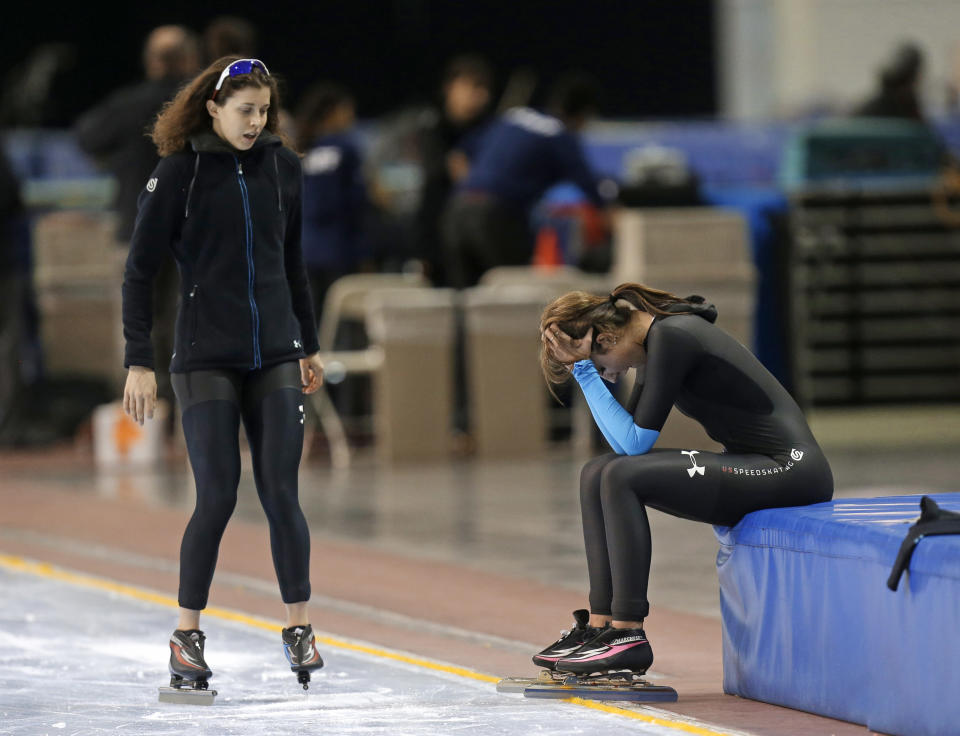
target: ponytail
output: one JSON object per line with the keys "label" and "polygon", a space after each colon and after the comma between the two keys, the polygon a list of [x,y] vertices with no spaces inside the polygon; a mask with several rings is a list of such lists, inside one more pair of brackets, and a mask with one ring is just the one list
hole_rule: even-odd
{"label": "ponytail", "polygon": [[621,299],[625,300],[637,309],[656,315],[663,316],[671,313],[669,306],[676,304],[685,304],[689,301],[676,296],[672,293],[636,283],[622,283],[611,292],[610,299],[615,303]]}
{"label": "ponytail", "polygon": [[[591,352],[603,353],[604,349],[597,342],[597,336],[602,333],[621,334],[631,319],[631,313],[637,310],[660,316],[671,314],[669,308],[675,304],[687,304],[686,300],[667,292],[636,283],[624,283],[619,285],[606,297],[579,291],[571,292],[558,298],[548,305],[541,316],[540,332],[555,324],[572,339],[582,339],[590,329],[594,330]],[[540,352],[541,369],[552,395],[557,398],[552,386],[564,383],[569,378],[569,367],[555,359],[545,343],[541,339]]]}

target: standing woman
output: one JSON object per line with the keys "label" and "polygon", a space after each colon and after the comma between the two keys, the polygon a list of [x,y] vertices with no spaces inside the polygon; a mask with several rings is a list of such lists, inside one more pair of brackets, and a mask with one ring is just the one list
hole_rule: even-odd
{"label": "standing woman", "polygon": [[162,158],[140,196],[139,209],[123,284],[123,319],[128,375],[124,392],[124,410],[141,423],[153,415],[157,391],[151,342],[153,282],[164,255],[172,251],[180,274],[180,301],[170,368],[197,490],[196,508],[183,536],[180,555],[179,622],[170,640],[172,686],[186,681],[202,688],[212,674],[204,659],[204,635],[199,627],[200,612],[206,607],[222,535],[235,506],[240,473],[238,428],[242,419],[251,450],[256,487],[269,523],[273,560],[288,620],[281,637],[289,663],[306,688],[310,670],[323,666],[306,611],[309,597],[309,532],[298,501],[297,476],[303,441],[303,394],[317,390],[322,378],[311,298],[301,252],[301,170],[298,156],[277,136],[279,101],[276,81],[260,60],[225,57],[215,62],[183,88],[159,115],[151,136]]}
{"label": "standing woman", "polygon": [[[532,659],[541,667],[583,675],[621,670],[641,674],[652,664],[653,654],[642,625],[648,613],[647,586],[652,552],[647,506],[689,520],[733,526],[747,513],[764,508],[812,504],[829,500],[833,492],[832,472],[801,411],[787,392],[746,348],[714,324],[717,310],[698,296],[682,299],[663,291],[629,283],[618,286],[607,298],[574,291],[548,305],[541,320],[541,366],[549,384],[560,384],[572,374],[580,386],[595,420],[614,452],[588,461],[581,473],[581,507],[590,584],[589,611],[575,611],[576,627]],[[673,405],[702,424],[709,435],[724,446],[724,452],[652,448]],[[631,367],[638,368],[635,388],[625,409],[603,383],[614,382]]]}

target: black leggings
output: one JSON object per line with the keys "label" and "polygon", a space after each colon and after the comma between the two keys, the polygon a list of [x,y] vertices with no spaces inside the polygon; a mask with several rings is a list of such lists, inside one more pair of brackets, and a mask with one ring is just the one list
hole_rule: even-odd
{"label": "black leggings", "polygon": [[764,508],[803,505],[830,500],[833,490],[832,474],[820,450],[798,445],[793,455],[777,459],[758,454],[722,454],[664,449],[637,456],[604,455],[587,462],[581,473],[581,507],[590,585],[590,605],[592,613],[611,616],[620,621],[642,621],[648,614],[647,588],[651,557],[651,538],[646,506],[683,518],[714,524],[733,526],[747,513]]}
{"label": "black leggings", "polygon": [[310,544],[308,527],[299,504],[297,478],[303,442],[303,399],[299,363],[291,362],[252,372],[208,370],[172,374],[171,380],[181,409],[183,429],[197,487],[196,507],[184,533],[181,547],[179,606],[199,611],[206,607],[222,535],[235,506],[240,475],[239,424],[242,419],[251,450],[256,490],[268,518],[273,559],[283,602],[292,603],[305,601],[310,598],[309,563]]}

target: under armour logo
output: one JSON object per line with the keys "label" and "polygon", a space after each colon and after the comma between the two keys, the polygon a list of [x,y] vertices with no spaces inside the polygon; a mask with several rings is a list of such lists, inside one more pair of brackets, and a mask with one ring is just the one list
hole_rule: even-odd
{"label": "under armour logo", "polygon": [[698,474],[702,476],[705,474],[705,467],[698,465],[694,456],[700,452],[698,451],[680,451],[685,455],[689,456],[692,463],[692,467],[687,469],[688,474],[691,478]]}
{"label": "under armour logo", "polygon": [[294,340],[293,343],[294,348],[298,349],[302,348],[302,344],[300,340]]}

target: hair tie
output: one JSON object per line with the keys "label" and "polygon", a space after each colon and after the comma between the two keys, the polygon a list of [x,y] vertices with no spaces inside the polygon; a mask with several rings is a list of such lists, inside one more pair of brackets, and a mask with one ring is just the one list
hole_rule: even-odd
{"label": "hair tie", "polygon": [[[638,311],[638,307],[633,304],[630,300],[620,294],[615,293],[611,293],[609,297],[609,301],[613,306],[617,310],[625,308],[631,311]],[[623,305],[619,303],[623,301]]]}

